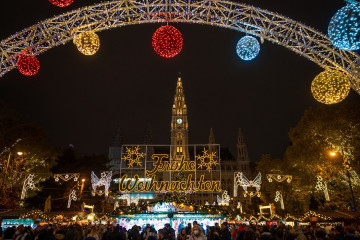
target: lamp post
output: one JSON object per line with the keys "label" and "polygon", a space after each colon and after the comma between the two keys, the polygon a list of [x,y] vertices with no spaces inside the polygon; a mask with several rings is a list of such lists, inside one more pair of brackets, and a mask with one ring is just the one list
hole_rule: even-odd
{"label": "lamp post", "polygon": [[[350,168],[349,163],[347,159],[344,154],[340,154],[343,160],[343,161],[345,168],[346,174],[348,178],[349,187],[351,191],[352,196],[352,200],[355,212],[356,210],[357,212],[357,208],[355,199],[351,182],[350,171],[349,173]],[[337,154],[337,152],[333,151],[331,151],[330,154],[331,157],[335,157]]]}

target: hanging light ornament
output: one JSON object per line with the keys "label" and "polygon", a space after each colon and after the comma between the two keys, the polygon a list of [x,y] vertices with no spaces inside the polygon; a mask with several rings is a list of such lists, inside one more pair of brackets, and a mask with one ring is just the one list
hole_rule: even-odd
{"label": "hanging light ornament", "polygon": [[311,91],[315,99],[320,102],[326,104],[333,104],[338,103],[345,99],[349,93],[350,89],[350,82],[348,76],[341,72],[334,70],[326,70],[315,77],[311,85]]}
{"label": "hanging light ornament", "polygon": [[260,45],[257,39],[251,36],[245,36],[240,39],[237,44],[236,49],[237,54],[241,59],[246,60],[251,60],[255,58],[259,53],[260,49]]}
{"label": "hanging light ornament", "polygon": [[182,49],[183,45],[183,38],[181,32],[176,28],[172,26],[166,25],[157,29],[153,35],[152,40],[152,45],[156,53],[163,57],[167,58],[171,58],[179,54]]}
{"label": "hanging light ornament", "polygon": [[80,33],[75,35],[73,41],[73,42],[77,47],[79,51],[85,55],[94,55],[99,49],[100,45],[100,41],[98,35],[92,31],[84,31]]}
{"label": "hanging light ornament", "polygon": [[17,68],[21,74],[25,75],[26,76],[32,76],[37,74],[40,68],[40,64],[37,58],[34,56],[26,54],[23,54],[18,58],[17,63]]}
{"label": "hanging light ornament", "polygon": [[341,49],[345,50],[354,51],[360,49],[360,3],[355,2],[351,0],[348,5],[344,7],[337,11],[337,12],[332,18],[329,25],[328,30],[328,34],[334,46]]}
{"label": "hanging light ornament", "polygon": [[70,5],[75,1],[73,0],[48,0],[54,5],[60,7],[66,7]]}

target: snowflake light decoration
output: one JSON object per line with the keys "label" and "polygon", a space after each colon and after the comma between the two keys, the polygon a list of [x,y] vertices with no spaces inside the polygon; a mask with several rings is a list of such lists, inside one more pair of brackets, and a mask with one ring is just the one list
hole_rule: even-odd
{"label": "snowflake light decoration", "polygon": [[29,174],[25,180],[23,186],[21,195],[21,199],[25,199],[26,195],[28,189],[34,189],[35,187],[34,180],[33,182],[34,174]]}
{"label": "snowflake light decoration", "polygon": [[281,206],[281,209],[285,209],[284,206],[283,197],[281,191],[276,191],[276,193],[274,201],[276,202],[280,202]]}
{"label": "snowflake light decoration", "polygon": [[210,205],[208,201],[206,201],[205,204],[207,206],[209,206]]}
{"label": "snowflake light decoration", "polygon": [[79,181],[78,180],[80,176],[80,173],[62,173],[58,174],[54,174],[54,178],[56,182],[59,182],[60,179],[64,181],[68,181],[72,179],[75,181]]}
{"label": "snowflake light decoration", "polygon": [[213,166],[219,165],[219,163],[213,158],[216,156],[216,152],[209,153],[208,150],[207,151],[204,147],[203,154],[201,155],[197,155],[196,158],[198,160],[200,160],[200,164],[198,164],[198,169],[200,169],[204,167],[206,167],[206,170],[210,172]]}
{"label": "snowflake light decoration", "polygon": [[133,148],[127,147],[126,148],[126,155],[123,156],[121,160],[128,161],[128,168],[133,167],[135,163],[136,165],[141,167],[142,166],[142,162],[140,160],[145,157],[145,153],[143,152],[139,152],[140,148],[141,147],[137,146]]}
{"label": "snowflake light decoration", "polygon": [[[107,172],[103,172],[101,173],[101,177],[100,179],[96,176],[94,172],[92,170],[91,175],[91,181],[93,190],[92,192],[94,196],[96,192],[100,196],[105,193],[106,198],[108,195],[108,191],[111,183],[112,175],[112,171]],[[99,187],[100,186],[105,186],[105,190],[104,192],[100,190],[97,191],[97,187]]]}
{"label": "snowflake light decoration", "polygon": [[229,196],[227,191],[225,190],[223,193],[221,199],[218,195],[217,198],[218,205],[223,206],[229,206],[230,198],[230,196]]}
{"label": "snowflake light decoration", "polygon": [[331,41],[335,47],[345,50],[354,51],[360,49],[360,3],[354,2],[338,10],[331,20],[328,29],[328,34]]}
{"label": "snowflake light decoration", "polygon": [[[240,185],[243,189],[244,191],[244,196],[245,198],[248,194],[250,197],[251,198],[256,196],[260,197],[261,195],[260,191],[262,182],[261,179],[261,173],[258,173],[254,180],[251,181],[247,179],[245,175],[241,172],[236,172],[238,173],[233,173],[235,174],[234,181],[234,197],[237,197],[238,188]],[[256,190],[256,192],[250,191],[248,191],[248,187],[254,187]]]}
{"label": "snowflake light decoration", "polygon": [[320,191],[324,191],[326,201],[330,201],[327,185],[327,182],[322,180],[324,179],[320,176],[317,176],[317,183],[315,187],[316,190]]}
{"label": "snowflake light decoration", "polygon": [[74,188],[70,193],[69,195],[67,208],[70,208],[71,204],[71,201],[75,201],[77,200],[76,191]]}
{"label": "snowflake light decoration", "polygon": [[244,36],[246,37],[242,37],[238,42],[236,47],[236,51],[237,53],[240,58],[247,61],[252,60],[259,54],[260,49],[260,45],[257,39],[251,36]]}

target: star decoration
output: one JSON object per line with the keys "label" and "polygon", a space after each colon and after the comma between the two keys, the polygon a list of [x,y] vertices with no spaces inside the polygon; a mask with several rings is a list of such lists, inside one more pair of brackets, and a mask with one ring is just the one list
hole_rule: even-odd
{"label": "star decoration", "polygon": [[206,170],[210,172],[212,168],[213,164],[215,166],[220,164],[218,162],[214,160],[215,155],[216,157],[216,152],[209,153],[208,150],[204,149],[202,155],[197,155],[196,158],[198,160],[200,160],[200,164],[198,164],[198,169],[201,168],[206,167]]}
{"label": "star decoration", "polygon": [[136,165],[141,167],[142,165],[141,161],[139,160],[145,157],[145,153],[141,152],[139,152],[140,148],[141,147],[137,146],[133,148],[130,148],[126,147],[126,155],[123,156],[121,160],[128,161],[128,168],[133,167],[135,163]]}

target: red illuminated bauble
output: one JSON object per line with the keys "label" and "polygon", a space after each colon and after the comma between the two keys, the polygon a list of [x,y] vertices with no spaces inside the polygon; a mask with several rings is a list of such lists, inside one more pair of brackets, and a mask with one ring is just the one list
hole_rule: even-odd
{"label": "red illuminated bauble", "polygon": [[60,7],[66,7],[70,5],[75,1],[73,0],[48,0],[54,5]]}
{"label": "red illuminated bauble", "polygon": [[168,58],[174,57],[175,56],[181,52],[183,45],[183,38],[181,32],[176,28],[172,26],[167,25],[161,27],[157,29],[153,35],[152,40],[152,45],[156,53],[163,57]]}
{"label": "red illuminated bauble", "polygon": [[40,68],[40,64],[38,60],[35,56],[24,54],[20,56],[17,61],[17,67],[20,73],[21,73],[26,76],[32,76],[38,73],[38,72]]}

